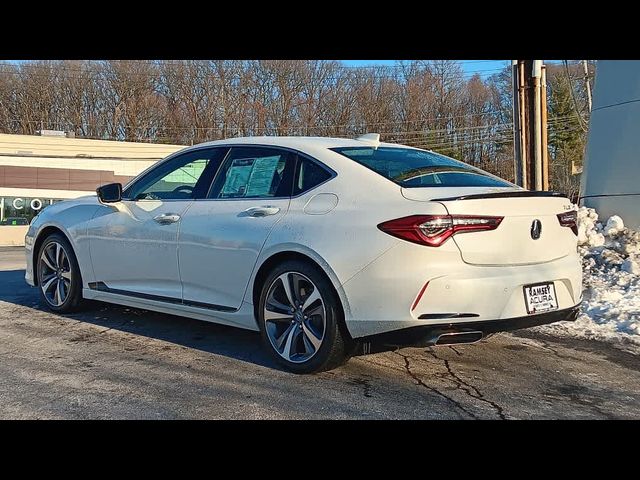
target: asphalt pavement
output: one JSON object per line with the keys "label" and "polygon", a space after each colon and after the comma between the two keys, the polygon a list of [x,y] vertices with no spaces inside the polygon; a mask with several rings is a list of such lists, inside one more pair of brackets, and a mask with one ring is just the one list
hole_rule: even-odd
{"label": "asphalt pavement", "polygon": [[353,358],[345,366],[329,372],[304,376],[287,373],[275,365],[264,351],[257,333],[174,316],[93,302],[82,312],[64,316],[49,312],[40,303],[37,290],[24,283],[24,249],[0,246],[0,419],[609,419],[640,418],[640,358],[601,342],[545,336],[525,330],[510,334],[499,334],[476,344],[452,347],[413,348]]}

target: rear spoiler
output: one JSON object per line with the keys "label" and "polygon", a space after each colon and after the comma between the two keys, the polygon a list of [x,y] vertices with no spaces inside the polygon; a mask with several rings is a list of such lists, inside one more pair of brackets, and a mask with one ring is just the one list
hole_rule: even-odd
{"label": "rear spoiler", "polygon": [[464,195],[452,197],[434,199],[431,201],[452,201],[463,200],[482,199],[499,198],[522,197],[559,197],[568,198],[565,194],[559,192],[545,191],[509,191],[507,192],[500,192],[477,194]]}

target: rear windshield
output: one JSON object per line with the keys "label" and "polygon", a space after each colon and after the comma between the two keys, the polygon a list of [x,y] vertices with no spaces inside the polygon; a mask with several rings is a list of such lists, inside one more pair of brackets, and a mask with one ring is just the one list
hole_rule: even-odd
{"label": "rear windshield", "polygon": [[403,187],[440,187],[465,186],[511,187],[512,185],[489,174],[464,163],[442,155],[427,151],[415,149],[388,147],[339,147],[332,150],[372,170]]}

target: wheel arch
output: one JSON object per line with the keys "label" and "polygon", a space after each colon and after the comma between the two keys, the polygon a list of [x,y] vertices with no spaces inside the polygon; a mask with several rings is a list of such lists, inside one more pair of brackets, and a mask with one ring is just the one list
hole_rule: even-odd
{"label": "wheel arch", "polygon": [[45,226],[40,229],[35,239],[32,252],[33,270],[33,277],[35,285],[39,285],[37,258],[41,246],[45,239],[52,234],[58,233],[65,237],[75,251],[74,244],[67,232],[59,226],[50,224]]}
{"label": "wheel arch", "polygon": [[265,279],[271,269],[278,264],[288,260],[296,260],[308,262],[319,268],[329,280],[340,301],[343,315],[344,327],[350,314],[350,309],[348,300],[335,272],[316,252],[301,249],[293,247],[274,252],[265,257],[253,277],[250,290],[246,293],[251,295],[251,299],[254,309],[254,313],[257,323],[258,315],[258,307],[260,292]]}

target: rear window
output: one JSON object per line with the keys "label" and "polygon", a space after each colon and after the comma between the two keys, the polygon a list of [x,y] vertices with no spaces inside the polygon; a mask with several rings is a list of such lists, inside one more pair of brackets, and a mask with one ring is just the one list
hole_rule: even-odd
{"label": "rear window", "polygon": [[427,151],[415,149],[388,147],[339,147],[332,150],[370,169],[403,187],[409,188],[416,187],[448,187],[457,186],[464,187],[468,186],[511,187],[510,183],[494,177],[483,171],[464,163],[442,155]]}

